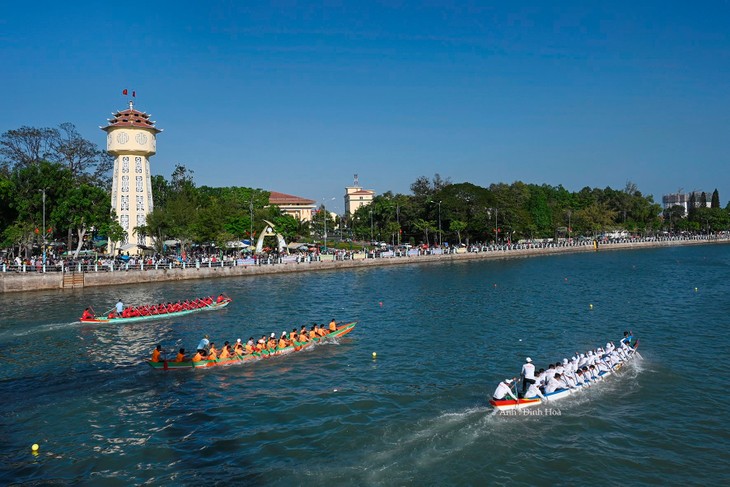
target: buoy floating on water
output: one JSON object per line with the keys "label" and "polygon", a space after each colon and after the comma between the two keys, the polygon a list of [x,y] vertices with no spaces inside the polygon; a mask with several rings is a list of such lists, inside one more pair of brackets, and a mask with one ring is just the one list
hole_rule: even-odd
{"label": "buoy floating on water", "polygon": [[694,289],[695,292],[698,292],[698,288],[696,286]]}
{"label": "buoy floating on water", "polygon": [[379,303],[380,308],[381,307],[383,307],[383,303],[381,300]]}
{"label": "buoy floating on water", "polygon": [[377,353],[376,352],[372,352],[372,358],[375,359],[377,357]]}
{"label": "buoy floating on water", "polygon": [[39,445],[36,443],[35,443],[31,446],[31,450],[34,452],[37,452],[39,449]]}
{"label": "buoy floating on water", "polygon": [[589,309],[593,309],[593,304],[589,304]]}

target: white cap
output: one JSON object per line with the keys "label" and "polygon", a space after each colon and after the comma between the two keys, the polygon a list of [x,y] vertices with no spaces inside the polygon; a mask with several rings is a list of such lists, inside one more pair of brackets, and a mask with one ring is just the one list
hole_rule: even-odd
{"label": "white cap", "polygon": [[510,384],[514,381],[511,379],[505,379],[504,383],[505,382],[506,384]]}
{"label": "white cap", "polygon": [[274,338],[275,337],[275,333],[272,332],[270,336],[272,337],[270,338]]}
{"label": "white cap", "polygon": [[566,358],[563,359],[563,364],[567,364],[568,363],[568,359]]}
{"label": "white cap", "polygon": [[239,337],[237,340],[237,343],[241,343],[241,339]]}
{"label": "white cap", "polygon": [[529,357],[527,357],[526,360],[526,362],[530,363],[531,361],[532,363],[532,359]]}

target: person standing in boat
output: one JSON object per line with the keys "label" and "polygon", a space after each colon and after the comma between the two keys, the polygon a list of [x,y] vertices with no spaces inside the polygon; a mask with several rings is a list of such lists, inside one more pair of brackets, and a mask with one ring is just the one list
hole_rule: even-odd
{"label": "person standing in boat", "polygon": [[523,394],[527,390],[528,384],[532,384],[536,383],[534,374],[535,372],[535,367],[532,363],[532,359],[528,356],[525,363],[522,368],[521,375],[523,380],[522,383],[522,390]]}
{"label": "person standing in boat", "polygon": [[209,337],[206,333],[197,346],[197,351],[201,353],[202,354],[207,351],[210,344]]}
{"label": "person standing in boat", "polygon": [[495,401],[504,400],[505,396],[509,395],[516,401],[519,399],[512,393],[511,386],[515,379],[506,379],[499,383],[493,395],[493,398]]}
{"label": "person standing in boat", "polygon": [[121,298],[120,298],[116,304],[115,307],[117,317],[121,317],[124,310],[124,305]]}

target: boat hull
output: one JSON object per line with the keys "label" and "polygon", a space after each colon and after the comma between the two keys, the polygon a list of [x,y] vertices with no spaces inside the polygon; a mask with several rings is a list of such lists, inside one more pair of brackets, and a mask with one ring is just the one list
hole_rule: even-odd
{"label": "boat hull", "polygon": [[274,358],[294,353],[313,346],[318,343],[341,337],[351,332],[354,328],[357,322],[352,322],[339,326],[337,330],[328,334],[305,343],[298,342],[294,345],[272,351],[253,352],[252,354],[240,355],[229,358],[212,360],[177,362],[169,361],[153,362],[147,359],[146,363],[155,369],[161,370],[184,369],[212,367],[248,363]]}
{"label": "boat hull", "polygon": [[209,311],[221,309],[227,306],[230,302],[230,299],[219,303],[213,303],[204,307],[167,313],[124,318],[103,318],[99,317],[92,319],[80,319],[79,321],[83,323],[104,324],[112,323],[119,324],[141,322],[173,318],[204,311]]}

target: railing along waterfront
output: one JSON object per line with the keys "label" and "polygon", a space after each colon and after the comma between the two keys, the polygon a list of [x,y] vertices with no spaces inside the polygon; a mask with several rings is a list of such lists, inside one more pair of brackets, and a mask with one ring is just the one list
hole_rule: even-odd
{"label": "railing along waterfront", "polygon": [[145,272],[176,269],[187,270],[195,270],[203,268],[246,267],[253,266],[274,266],[284,264],[313,264],[324,262],[372,259],[421,258],[429,256],[469,253],[519,253],[532,250],[554,250],[587,247],[608,247],[618,245],[624,246],[634,244],[673,244],[730,241],[730,234],[717,235],[674,236],[593,240],[554,241],[542,242],[534,241],[519,243],[491,244],[475,244],[464,246],[450,246],[426,248],[413,248],[405,250],[343,250],[325,254],[311,253],[280,256],[270,256],[239,258],[224,257],[223,259],[207,258],[192,260],[135,260],[124,262],[108,259],[72,262],[63,261],[43,265],[39,258],[36,262],[19,264],[4,262],[0,267],[0,272],[8,274],[53,273],[80,272],[84,273],[141,271]]}

